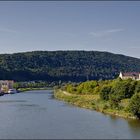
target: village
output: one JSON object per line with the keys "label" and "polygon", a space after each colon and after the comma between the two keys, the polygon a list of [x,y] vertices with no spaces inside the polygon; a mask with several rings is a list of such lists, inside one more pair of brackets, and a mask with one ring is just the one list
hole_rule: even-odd
{"label": "village", "polygon": [[14,81],[12,80],[0,80],[0,95],[6,94],[7,93],[11,93],[11,94],[16,92],[16,90],[14,88]]}

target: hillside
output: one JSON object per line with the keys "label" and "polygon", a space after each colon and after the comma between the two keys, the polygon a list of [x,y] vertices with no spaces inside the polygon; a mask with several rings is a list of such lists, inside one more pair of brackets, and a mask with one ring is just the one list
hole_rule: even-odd
{"label": "hillside", "polygon": [[35,51],[33,52],[18,53],[12,54],[1,54],[0,57],[0,79],[12,79],[17,81],[34,80],[58,81],[60,80],[63,81],[84,81],[88,79],[90,80],[93,79],[111,79],[117,77],[120,71],[140,71],[140,59],[126,56],[122,55],[105,52],[91,51]]}

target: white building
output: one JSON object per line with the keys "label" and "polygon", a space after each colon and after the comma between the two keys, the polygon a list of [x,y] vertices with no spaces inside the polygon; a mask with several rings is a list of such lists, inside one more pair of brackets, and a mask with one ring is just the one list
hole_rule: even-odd
{"label": "white building", "polygon": [[12,80],[0,80],[0,92],[2,92],[7,93],[9,89],[13,89],[13,87],[14,81]]}
{"label": "white building", "polygon": [[140,72],[123,72],[125,73],[121,72],[120,71],[119,77],[122,79],[129,79],[130,78],[134,80],[140,80]]}

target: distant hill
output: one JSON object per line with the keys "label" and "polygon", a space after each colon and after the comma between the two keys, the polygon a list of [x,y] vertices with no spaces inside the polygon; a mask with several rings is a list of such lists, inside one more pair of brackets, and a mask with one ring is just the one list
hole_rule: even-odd
{"label": "distant hill", "polygon": [[107,52],[89,51],[36,51],[32,52],[19,53],[11,54],[1,54],[0,57],[0,79],[12,79],[18,81],[36,80],[55,81],[60,81],[58,80],[65,81],[84,81],[88,79],[90,80],[93,79],[112,79],[118,76],[119,72],[122,71],[136,71],[136,72],[140,71],[140,59],[112,53]]}

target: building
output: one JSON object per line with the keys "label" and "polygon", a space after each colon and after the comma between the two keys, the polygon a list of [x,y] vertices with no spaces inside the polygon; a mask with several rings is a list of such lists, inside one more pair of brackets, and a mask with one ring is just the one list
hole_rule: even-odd
{"label": "building", "polygon": [[121,72],[120,71],[119,77],[122,79],[129,79],[130,78],[134,80],[140,80],[140,72],[123,72],[125,73]]}
{"label": "building", "polygon": [[13,89],[13,87],[14,81],[12,80],[0,80],[0,92],[2,92],[7,93],[9,89]]}

